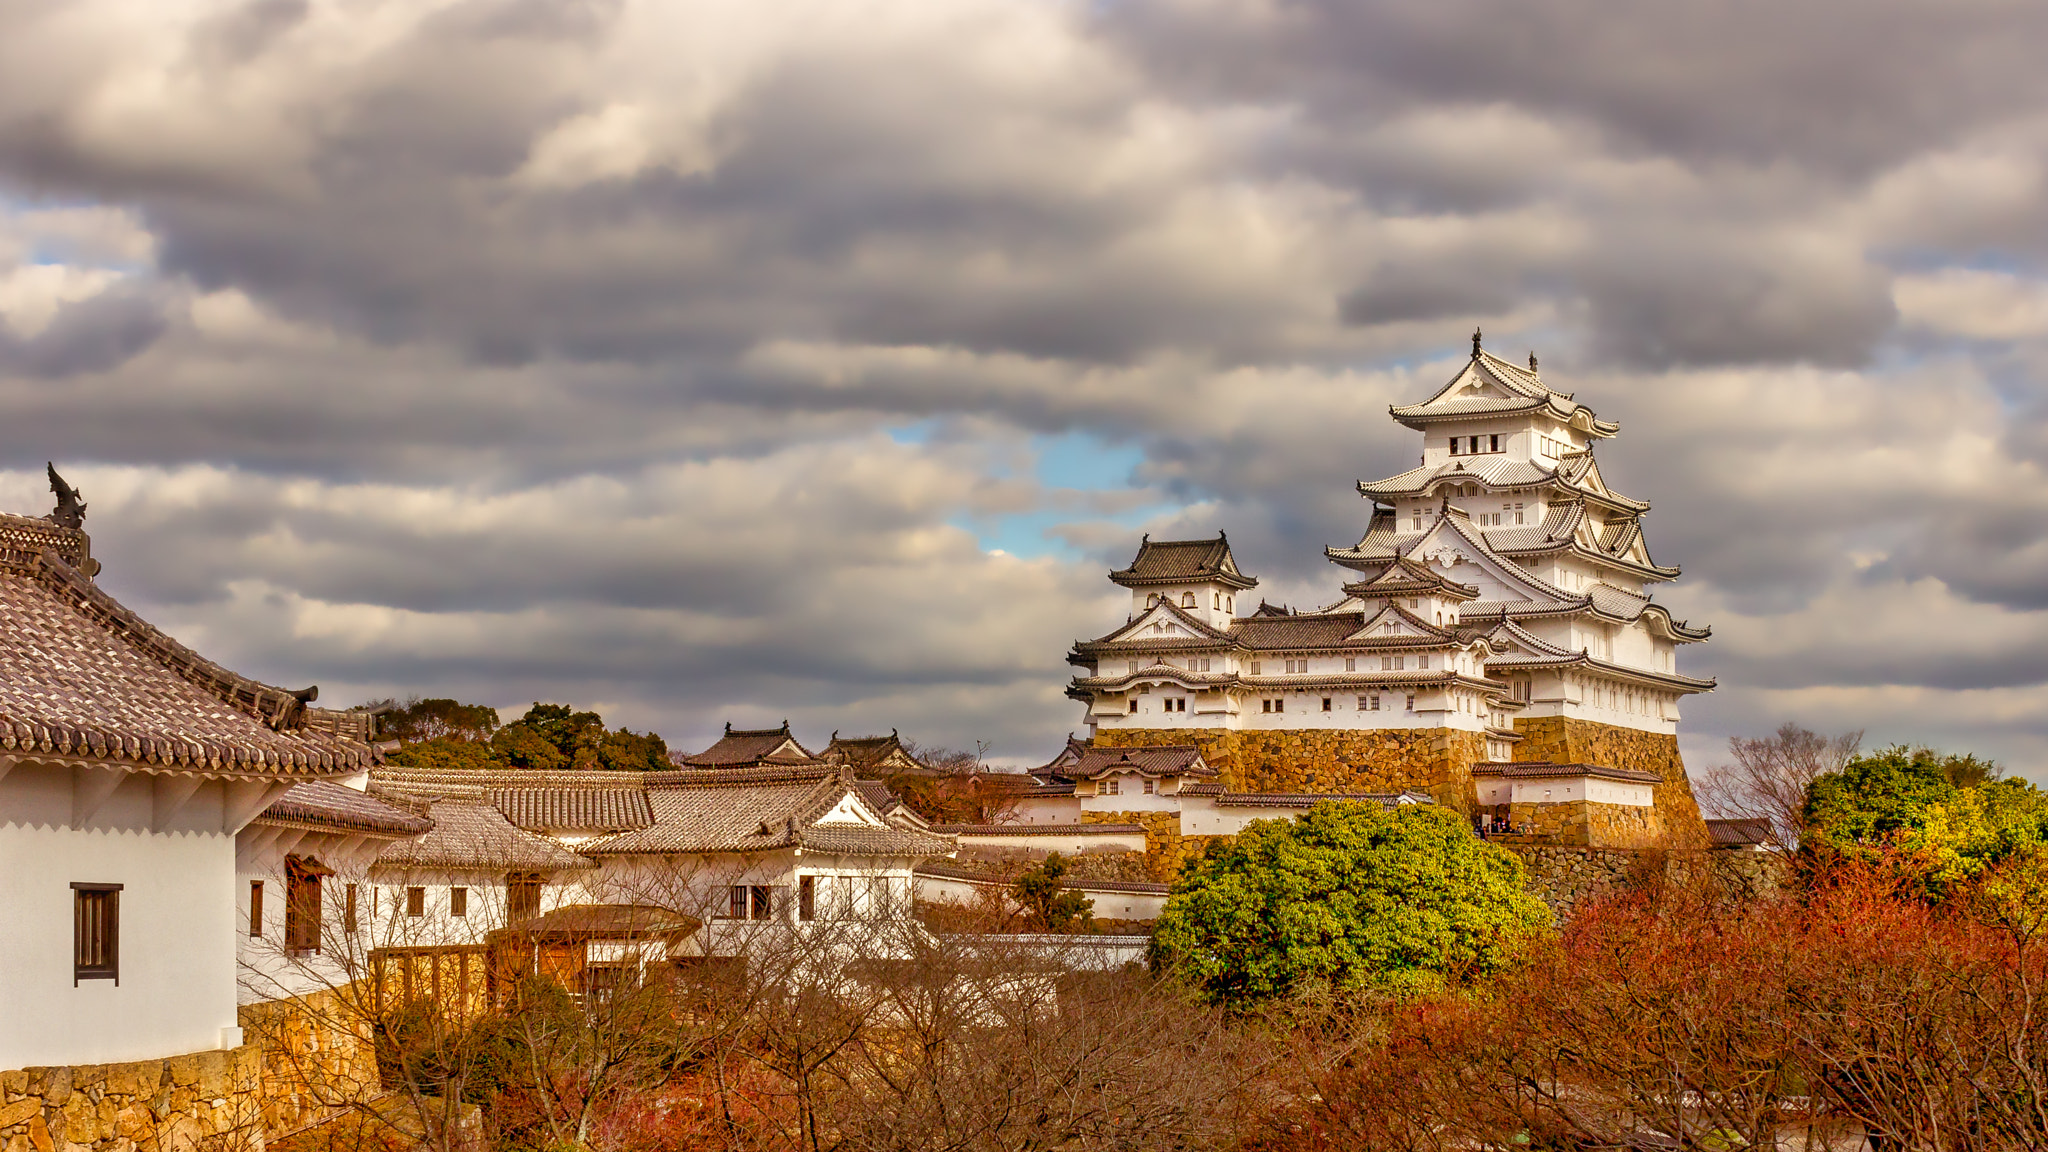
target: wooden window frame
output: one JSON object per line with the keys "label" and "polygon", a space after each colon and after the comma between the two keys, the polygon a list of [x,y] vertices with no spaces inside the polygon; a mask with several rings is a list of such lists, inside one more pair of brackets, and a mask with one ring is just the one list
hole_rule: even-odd
{"label": "wooden window frame", "polygon": [[772,887],[767,885],[750,885],[751,919],[755,921],[767,921],[773,917]]}
{"label": "wooden window frame", "polygon": [[506,879],[507,921],[515,925],[539,915],[542,903],[542,894],[545,882],[540,873],[508,873]]}
{"label": "wooden window frame", "polygon": [[417,918],[425,916],[425,886],[409,886],[405,889],[406,895],[406,915],[410,918]]}
{"label": "wooden window frame", "polygon": [[[70,887],[74,894],[74,988],[83,980],[112,979],[118,988],[120,982],[119,961],[120,893],[125,886],[117,883],[71,882]],[[102,922],[99,926],[104,940],[99,964],[85,963],[88,908],[98,906]]]}
{"label": "wooden window frame", "polygon": [[264,935],[263,926],[264,880],[251,880],[250,885],[249,920],[246,934],[252,938],[260,938]]}
{"label": "wooden window frame", "polygon": [[815,921],[817,917],[817,877],[813,875],[801,875],[798,880],[798,918],[802,921]]}
{"label": "wooden window frame", "polygon": [[348,882],[344,887],[344,905],[343,926],[344,932],[352,934],[359,930],[358,909],[358,884]]}
{"label": "wooden window frame", "polygon": [[448,905],[450,917],[466,918],[469,889],[463,886],[450,886],[448,892]]}

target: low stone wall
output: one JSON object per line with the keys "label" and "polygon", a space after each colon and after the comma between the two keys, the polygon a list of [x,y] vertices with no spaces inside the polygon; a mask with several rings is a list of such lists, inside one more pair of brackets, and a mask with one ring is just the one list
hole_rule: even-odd
{"label": "low stone wall", "polygon": [[1653,788],[1653,805],[1669,841],[1664,846],[1680,850],[1708,848],[1705,826],[1691,789],[1675,735],[1646,732],[1590,721],[1560,717],[1517,718],[1514,725],[1524,738],[1515,747],[1514,760],[1593,764],[1651,772],[1660,778]]}
{"label": "low stone wall", "polygon": [[1424,791],[1439,803],[1470,815],[1476,800],[1471,774],[1472,764],[1485,760],[1484,735],[1445,727],[1431,729],[1323,730],[1128,729],[1098,732],[1093,744],[1104,748],[1195,744],[1229,790],[1253,792],[1332,792],[1347,793]]}
{"label": "low stone wall", "polygon": [[1526,869],[1526,887],[1551,907],[1560,920],[1567,918],[1581,905],[1624,889],[1660,880],[1692,882],[1708,878],[1736,897],[1751,898],[1782,887],[1792,879],[1789,861],[1778,853],[1696,850],[1665,851],[1515,843],[1503,837],[1494,841],[1521,857]]}
{"label": "low stone wall", "polygon": [[1203,855],[1210,841],[1228,838],[1211,835],[1183,835],[1180,830],[1180,816],[1178,812],[1147,811],[1143,812],[1082,812],[1082,823],[1137,824],[1145,829],[1146,847],[1143,857],[1147,881],[1172,882],[1185,860]]}
{"label": "low stone wall", "polygon": [[1659,848],[1669,843],[1661,812],[1653,807],[1637,807],[1582,800],[1545,803],[1520,802],[1509,805],[1508,817],[1515,828],[1531,828],[1534,838],[1554,845],[1628,849]]}
{"label": "low stone wall", "polygon": [[249,1045],[228,1051],[212,1051],[130,1063],[60,1067],[39,1067],[0,1072],[0,1147],[6,1152],[133,1152],[137,1149],[159,1152],[262,1152],[265,1146],[260,1091],[263,1061],[259,1048]]}
{"label": "low stone wall", "polygon": [[378,1096],[381,1088],[369,1011],[359,997],[368,993],[360,984],[241,1007],[238,1019],[248,1041],[265,1053],[259,1095],[265,1133],[272,1138],[330,1120],[352,1105]]}

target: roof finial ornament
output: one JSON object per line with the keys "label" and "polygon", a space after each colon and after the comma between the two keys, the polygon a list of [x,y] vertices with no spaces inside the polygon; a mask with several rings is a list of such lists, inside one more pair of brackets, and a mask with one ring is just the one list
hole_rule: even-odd
{"label": "roof finial ornament", "polygon": [[1529,367],[1532,374],[1538,372],[1538,361],[1537,354],[1532,350],[1529,355]]}
{"label": "roof finial ornament", "polygon": [[1476,325],[1472,338],[1472,357],[1475,361],[1481,356],[1481,346],[1482,338],[1481,331]]}
{"label": "roof finial ornament", "polygon": [[54,462],[46,462],[46,468],[51,490],[58,500],[56,506],[46,519],[63,527],[82,530],[82,522],[87,506],[78,491],[67,485],[54,467]]}
{"label": "roof finial ornament", "polygon": [[725,722],[724,728],[727,735],[730,735],[733,729],[732,726],[732,722],[729,720]]}

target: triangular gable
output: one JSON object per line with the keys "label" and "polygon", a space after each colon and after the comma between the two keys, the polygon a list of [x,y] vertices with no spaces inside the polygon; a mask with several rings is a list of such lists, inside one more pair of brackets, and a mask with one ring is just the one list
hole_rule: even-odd
{"label": "triangular gable", "polygon": [[1346,640],[1367,643],[1377,640],[1400,639],[1431,639],[1449,642],[1453,639],[1451,633],[1433,625],[1397,604],[1387,603]]}
{"label": "triangular gable", "polygon": [[1529,632],[1511,620],[1502,619],[1484,638],[1495,654],[1504,656],[1521,655],[1550,658],[1565,658],[1577,655],[1547,642]]}
{"label": "triangular gable", "polygon": [[1580,599],[1547,584],[1493,553],[1459,511],[1445,510],[1417,541],[1404,549],[1403,557],[1427,564],[1453,582],[1475,587],[1481,600],[1526,600],[1547,603],[1564,603]]}
{"label": "triangular gable", "polygon": [[1109,643],[1186,639],[1224,640],[1228,636],[1211,628],[1191,614],[1163,598],[1135,618],[1132,623],[1113,633],[1100,642]]}
{"label": "triangular gable", "polygon": [[867,805],[853,789],[847,789],[829,810],[810,822],[811,825],[825,825],[887,827],[887,821]]}

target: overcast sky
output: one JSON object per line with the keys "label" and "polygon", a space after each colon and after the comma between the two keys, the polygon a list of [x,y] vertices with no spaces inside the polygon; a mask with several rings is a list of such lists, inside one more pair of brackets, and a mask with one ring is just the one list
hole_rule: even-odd
{"label": "overcast sky", "polygon": [[516,712],[536,698],[588,707],[694,751],[728,722],[905,735],[1039,762],[1079,725],[1065,649],[1122,621],[1127,601],[1104,578],[1140,537],[1228,533],[1272,601],[1327,604],[1341,581],[1320,549],[1357,540],[1369,511],[1352,484],[1412,467],[1420,443],[1385,417],[1454,373],[1474,327],[1624,428],[1598,451],[1614,486],[1649,501],[1652,555],[1686,570],[1659,598],[1716,635],[1680,665],[1722,686],[1688,704],[1684,747],[1696,769],[1781,721],[1976,751],[2048,778],[2048,177],[2048,6],[2016,0],[1698,0],[1678,5],[1509,0],[920,0],[654,3],[629,0],[0,0],[0,508],[42,514],[46,458],[83,490],[107,589],[216,660],[340,705],[387,695],[450,695]]}

